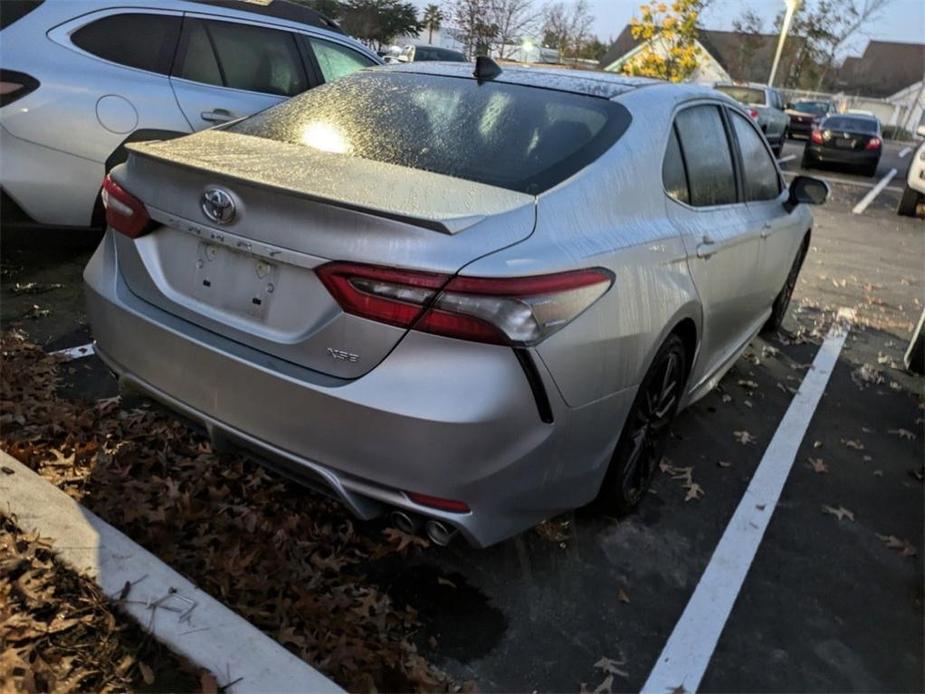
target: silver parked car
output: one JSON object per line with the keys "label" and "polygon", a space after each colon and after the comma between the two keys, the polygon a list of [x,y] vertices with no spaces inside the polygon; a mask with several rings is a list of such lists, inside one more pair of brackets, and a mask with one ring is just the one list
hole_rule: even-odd
{"label": "silver parked car", "polygon": [[125,159],[127,143],[187,134],[260,111],[302,91],[382,61],[364,46],[344,35],[335,24],[309,9],[281,0],[260,4],[238,0],[134,0],[129,4],[109,0],[3,0],[0,22],[3,91],[0,95],[0,183],[4,223],[82,227],[103,225],[100,184],[106,172]]}
{"label": "silver parked car", "polygon": [[790,116],[785,112],[783,102],[779,92],[775,89],[766,85],[755,83],[716,83],[715,88],[719,91],[742,103],[751,117],[756,121],[772,147],[775,156],[780,156],[787,137],[788,129],[790,125]]}
{"label": "silver parked car", "polygon": [[780,325],[808,246],[812,217],[804,203],[825,200],[826,184],[800,176],[787,189],[766,141],[742,107],[712,90],[572,70],[500,69],[481,60],[473,77],[471,64],[425,63],[359,72],[229,126],[162,143],[131,144],[128,162],[113,169],[105,185],[109,230],[84,273],[89,312],[100,356],[124,383],[203,423],[217,441],[233,441],[307,483],[329,490],[363,519],[397,508],[408,527],[423,521],[430,538],[443,543],[457,529],[475,545],[486,546],[600,495],[615,512],[626,513],[645,496],[674,414],[710,390],[761,328]]}

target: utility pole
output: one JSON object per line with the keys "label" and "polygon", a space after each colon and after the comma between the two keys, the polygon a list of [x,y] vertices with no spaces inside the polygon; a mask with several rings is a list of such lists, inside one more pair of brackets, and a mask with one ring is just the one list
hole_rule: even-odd
{"label": "utility pole", "polygon": [[773,86],[786,37],[790,27],[794,13],[799,7],[801,0],[785,0],[786,8],[779,39],[768,82],[768,86]]}

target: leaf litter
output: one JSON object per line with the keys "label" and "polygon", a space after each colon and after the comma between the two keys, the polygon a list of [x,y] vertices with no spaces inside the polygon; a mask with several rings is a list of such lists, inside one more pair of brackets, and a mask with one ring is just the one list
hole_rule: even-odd
{"label": "leaf litter", "polygon": [[370,565],[381,559],[424,551],[429,542],[388,527],[380,534],[372,524],[357,528],[348,512],[335,502],[279,478],[241,455],[214,451],[207,437],[158,407],[143,405],[122,410],[119,397],[89,403],[57,396],[59,359],[46,354],[16,330],[0,334],[3,366],[0,382],[0,447],[134,539],[300,657],[351,691],[455,691],[461,687],[425,659],[415,641],[421,625],[415,608],[394,603],[387,590],[366,576]]}
{"label": "leaf litter", "polygon": [[74,571],[56,560],[51,542],[33,533],[23,533],[11,517],[0,514],[0,684],[3,691],[85,691],[108,692],[135,690],[156,684],[162,690],[179,689],[195,690],[198,677],[196,667],[169,652],[130,618],[123,616],[93,580]]}

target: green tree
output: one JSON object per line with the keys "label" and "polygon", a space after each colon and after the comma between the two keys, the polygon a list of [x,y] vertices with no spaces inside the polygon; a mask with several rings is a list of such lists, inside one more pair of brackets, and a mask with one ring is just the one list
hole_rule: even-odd
{"label": "green tree", "polygon": [[704,5],[703,0],[676,0],[670,4],[653,0],[640,6],[640,17],[631,19],[630,25],[633,38],[644,42],[640,51],[622,66],[621,71],[625,74],[658,78],[674,82],[680,82],[688,78],[699,65],[701,51],[697,43],[699,15]]}
{"label": "green tree", "polygon": [[402,35],[416,35],[423,29],[423,23],[418,19],[417,8],[410,2],[402,2],[398,0],[347,0],[344,4],[341,25],[345,32],[360,39],[378,49],[384,44],[389,44],[394,37]]}
{"label": "green tree", "polygon": [[424,8],[423,19],[424,26],[428,31],[428,44],[432,43],[433,32],[440,29],[445,16],[437,4],[429,4]]}

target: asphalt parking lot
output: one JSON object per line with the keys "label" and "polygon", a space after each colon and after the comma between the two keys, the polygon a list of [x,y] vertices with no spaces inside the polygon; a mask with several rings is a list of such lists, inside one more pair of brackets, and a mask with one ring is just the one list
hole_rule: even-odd
{"label": "asphalt parking lot", "polygon": [[[804,172],[825,177],[834,188],[830,204],[816,210],[812,244],[783,330],[774,338],[757,340],[712,393],[680,415],[653,491],[635,514],[621,521],[583,509],[483,551],[459,543],[371,561],[363,569],[395,603],[414,608],[422,624],[415,640],[422,655],[458,681],[473,681],[481,691],[640,690],[665,646],[839,309],[853,311],[852,325],[833,372],[803,438],[785,487],[699,687],[705,691],[923,691],[923,660],[923,378],[905,372],[901,358],[925,297],[925,222],[894,215],[908,161],[907,144],[887,143],[876,178],[863,178],[844,171]],[[17,325],[48,352],[84,344],[91,339],[82,305],[81,271],[92,250],[86,243],[58,232],[3,235],[0,319],[4,329]],[[99,360],[92,356],[69,363],[63,388],[68,397],[96,400],[115,395],[115,385]],[[781,156],[786,174],[797,174],[802,143],[789,142]],[[872,187],[896,168],[893,180],[859,213],[852,212]]]}

